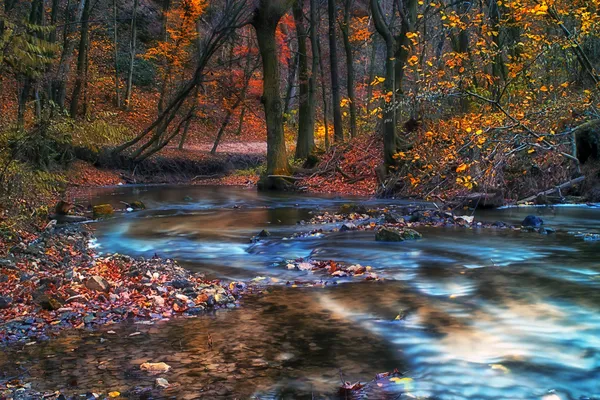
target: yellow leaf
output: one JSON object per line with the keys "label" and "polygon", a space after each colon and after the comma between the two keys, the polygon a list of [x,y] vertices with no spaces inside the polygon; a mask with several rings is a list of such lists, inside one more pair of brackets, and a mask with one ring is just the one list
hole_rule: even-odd
{"label": "yellow leaf", "polygon": [[533,149],[529,149],[528,152],[528,154],[530,154],[536,151],[532,148]]}
{"label": "yellow leaf", "polygon": [[464,172],[467,168],[468,166],[467,165],[463,163],[464,164],[462,164],[456,168],[456,172],[459,173]]}
{"label": "yellow leaf", "polygon": [[548,90],[548,89],[545,85],[541,87],[540,90],[540,91],[545,92],[549,91]]}
{"label": "yellow leaf", "polygon": [[116,391],[113,391],[107,394],[110,396],[108,397],[115,398],[120,396],[120,392]]}
{"label": "yellow leaf", "polygon": [[475,134],[478,135],[482,134],[483,132],[484,131],[480,129],[476,131]]}

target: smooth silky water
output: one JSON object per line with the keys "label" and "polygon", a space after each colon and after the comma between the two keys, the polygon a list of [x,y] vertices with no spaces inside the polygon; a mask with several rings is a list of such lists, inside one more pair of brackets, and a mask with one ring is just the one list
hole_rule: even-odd
{"label": "smooth silky water", "polygon": [[[259,276],[271,284],[266,294],[244,296],[241,307],[191,319],[179,319],[147,325],[124,324],[109,326],[97,332],[70,332],[48,342],[4,352],[0,357],[0,369],[19,375],[24,373],[36,389],[123,391],[135,386],[151,386],[155,379],[136,369],[143,361],[165,362],[173,368],[165,376],[174,387],[165,392],[176,398],[307,398],[338,393],[341,371],[347,381],[368,380],[377,374],[397,368],[413,379],[411,385],[389,383],[371,385],[359,396],[372,399],[413,396],[440,399],[600,399],[600,242],[585,241],[566,231],[599,232],[600,210],[590,207],[523,208],[490,211],[475,215],[478,220],[518,223],[527,214],[537,214],[560,233],[548,235],[489,229],[421,228],[424,238],[416,242],[376,243],[373,232],[349,232],[287,240],[294,232],[308,231],[316,226],[296,224],[320,210],[333,210],[352,199],[290,194],[267,194],[244,188],[136,186],[96,189],[85,200],[97,203],[142,200],[149,209],[93,224],[100,252],[173,258],[190,269],[224,280],[249,280]],[[384,281],[366,282],[357,277],[322,287],[285,287],[284,282],[328,279],[318,274],[286,270],[283,260],[309,256],[371,266]],[[254,245],[249,238],[266,228],[272,236]],[[378,200],[366,202],[373,206],[404,203]]]}

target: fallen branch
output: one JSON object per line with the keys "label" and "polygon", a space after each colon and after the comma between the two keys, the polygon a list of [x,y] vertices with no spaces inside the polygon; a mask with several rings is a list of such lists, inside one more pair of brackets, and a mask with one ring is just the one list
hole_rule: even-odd
{"label": "fallen branch", "polygon": [[555,192],[559,192],[564,189],[568,188],[576,184],[585,180],[585,176],[580,176],[555,187],[539,193],[535,195],[525,198],[516,202],[520,204],[532,201],[539,197],[544,196],[551,194]]}

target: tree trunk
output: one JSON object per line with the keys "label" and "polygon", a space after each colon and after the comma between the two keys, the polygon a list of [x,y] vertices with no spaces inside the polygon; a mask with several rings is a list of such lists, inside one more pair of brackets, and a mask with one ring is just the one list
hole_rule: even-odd
{"label": "tree trunk", "polygon": [[137,12],[139,0],[134,0],[133,15],[132,14],[131,25],[130,50],[129,67],[126,90],[125,97],[125,105],[128,110],[131,106],[132,85],[133,77],[134,64],[136,53],[137,22]]}
{"label": "tree trunk", "polygon": [[366,112],[367,116],[370,115],[373,90],[373,85],[371,84],[375,78],[376,65],[375,64],[377,52],[377,46],[378,42],[376,38],[377,37],[373,37],[372,42],[372,47],[370,56],[369,60],[367,89]]}
{"label": "tree trunk", "polygon": [[284,101],[284,105],[283,112],[287,115],[291,106],[292,100],[294,96],[295,84],[299,60],[299,54],[292,49],[293,57],[289,61],[287,81],[285,96]]}
{"label": "tree trunk", "polygon": [[353,1],[354,0],[345,0],[344,9],[344,19],[341,30],[342,34],[346,57],[347,75],[347,93],[348,93],[350,116],[350,134],[352,138],[357,137],[357,129],[356,120],[357,116],[356,109],[356,98],[354,88],[355,73],[354,69],[353,60],[352,47],[350,41],[349,31],[350,21],[350,13]]}
{"label": "tree trunk", "polygon": [[[373,17],[377,32],[383,37],[386,47],[386,73],[384,85],[384,89],[385,93],[393,92],[395,88],[394,82],[395,72],[394,64],[395,58],[395,48],[394,50],[395,41],[393,36],[387,25],[380,7],[378,0],[370,0]],[[396,164],[393,157],[396,152],[396,114],[394,108],[394,104],[387,104],[383,103],[384,113],[383,129],[384,151],[384,163],[387,168]]]}
{"label": "tree trunk", "polygon": [[[52,79],[51,86],[51,98],[58,107],[63,110],[65,109],[66,95],[66,82],[68,78],[71,66],[71,60],[75,46],[75,41],[70,39],[71,34],[74,26],[80,22],[79,11],[73,19],[70,0],[68,0],[65,9],[65,22],[63,30],[63,48],[59,64],[55,74]],[[83,10],[83,4],[86,0],[80,0],[78,8],[79,9]]]}
{"label": "tree trunk", "polygon": [[244,119],[245,115],[246,107],[242,107],[241,112],[240,110],[240,115],[238,123],[238,127],[237,127],[235,135],[238,136],[240,136],[242,132]]}
{"label": "tree trunk", "polygon": [[115,82],[115,99],[116,107],[120,108],[121,104],[119,79],[118,56],[118,36],[117,13],[117,0],[113,0],[113,30],[114,28],[113,36],[114,58]]}
{"label": "tree trunk", "polygon": [[293,7],[293,11],[296,28],[298,44],[299,68],[298,80],[299,82],[299,101],[298,132],[295,158],[300,159],[306,159],[313,149],[314,145],[314,126],[311,122],[311,110],[309,94],[310,89],[306,40],[306,32],[302,7],[302,0],[296,0]]}
{"label": "tree trunk", "polygon": [[317,40],[316,46],[317,50],[317,56],[319,65],[322,94],[323,108],[323,112],[324,136],[324,141],[325,149],[328,150],[330,146],[329,133],[328,108],[327,94],[327,90],[325,78],[325,73],[322,55],[321,50],[320,41]]}
{"label": "tree trunk", "polygon": [[[263,65],[263,90],[262,101],[265,113],[267,129],[267,166],[266,175],[287,175],[290,170],[287,158],[283,125],[283,110],[279,93],[280,83],[279,63],[277,53],[277,45],[275,35],[277,24],[289,7],[288,1],[261,0],[253,24],[256,32],[259,49]],[[265,187],[274,187],[267,178]]]}
{"label": "tree trunk", "polygon": [[[168,32],[167,28],[168,20],[168,14],[171,4],[171,0],[163,0],[163,11],[162,9],[163,17],[162,21],[161,34],[162,40],[166,43],[168,40]],[[159,115],[162,111],[163,107],[167,89],[168,82],[170,74],[170,67],[168,67],[169,70],[164,73],[163,78],[161,84],[159,101],[157,106]],[[184,127],[184,133],[187,131]],[[186,121],[186,129],[188,125]]]}
{"label": "tree trunk", "polygon": [[73,118],[77,115],[79,103],[79,99],[81,94],[83,84],[85,77],[87,54],[89,35],[89,19],[91,7],[91,0],[85,0],[81,22],[81,35],[79,44],[77,68],[77,74],[70,105],[70,114]]}
{"label": "tree trunk", "polygon": [[[32,89],[34,88],[35,82],[34,78],[30,76],[25,76],[22,90],[19,96],[17,118],[17,124],[20,129],[24,127],[26,107]],[[40,26],[43,24],[44,8],[42,0],[34,0],[31,4],[31,8],[29,18],[29,24]],[[32,31],[31,34],[39,38],[43,38],[43,35]],[[35,92],[37,93],[37,88],[35,88]],[[37,106],[36,108],[36,115],[37,113]]]}
{"label": "tree trunk", "polygon": [[334,124],[334,142],[342,142],[344,138],[342,123],[341,108],[341,101],[339,84],[338,69],[337,67],[338,61],[336,39],[336,32],[335,28],[336,20],[336,13],[335,0],[328,0],[328,12],[329,34],[330,58],[331,87],[332,89],[332,105]]}

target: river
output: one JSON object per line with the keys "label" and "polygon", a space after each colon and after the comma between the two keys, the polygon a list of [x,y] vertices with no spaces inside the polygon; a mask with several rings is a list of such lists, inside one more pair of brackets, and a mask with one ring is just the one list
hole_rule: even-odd
{"label": "river", "polygon": [[[173,367],[164,377],[173,385],[164,396],[184,399],[207,398],[305,399],[334,397],[340,385],[340,372],[347,381],[369,381],[377,374],[397,368],[410,379],[369,383],[356,397],[372,399],[421,398],[448,399],[573,399],[600,398],[600,242],[586,241],[568,231],[599,232],[600,209],[591,207],[522,208],[477,212],[476,220],[518,223],[526,214],[537,214],[558,233],[549,235],[496,229],[422,228],[423,240],[399,243],[375,242],[373,232],[345,232],[289,239],[295,233],[316,228],[297,222],[309,220],[316,210],[334,210],[351,199],[292,194],[257,193],[254,189],[223,187],[126,186],[95,189],[83,199],[94,203],[142,200],[149,208],[93,224],[99,251],[149,257],[155,254],[175,259],[188,268],[222,280],[258,280],[269,284],[265,294],[244,296],[239,307],[189,319],[179,319],[147,325],[123,323],[94,332],[68,332],[53,340],[0,355],[0,367],[26,374],[37,389],[119,391],[137,399],[131,388],[151,386],[155,378],[141,373],[137,367],[144,361],[165,362]],[[285,268],[285,260],[308,256],[371,266],[383,281],[364,281],[354,276],[329,285],[285,285],[285,281],[315,281],[326,277]],[[255,245],[249,239],[264,228],[272,235]],[[371,206],[407,204],[399,201],[366,201]]]}

